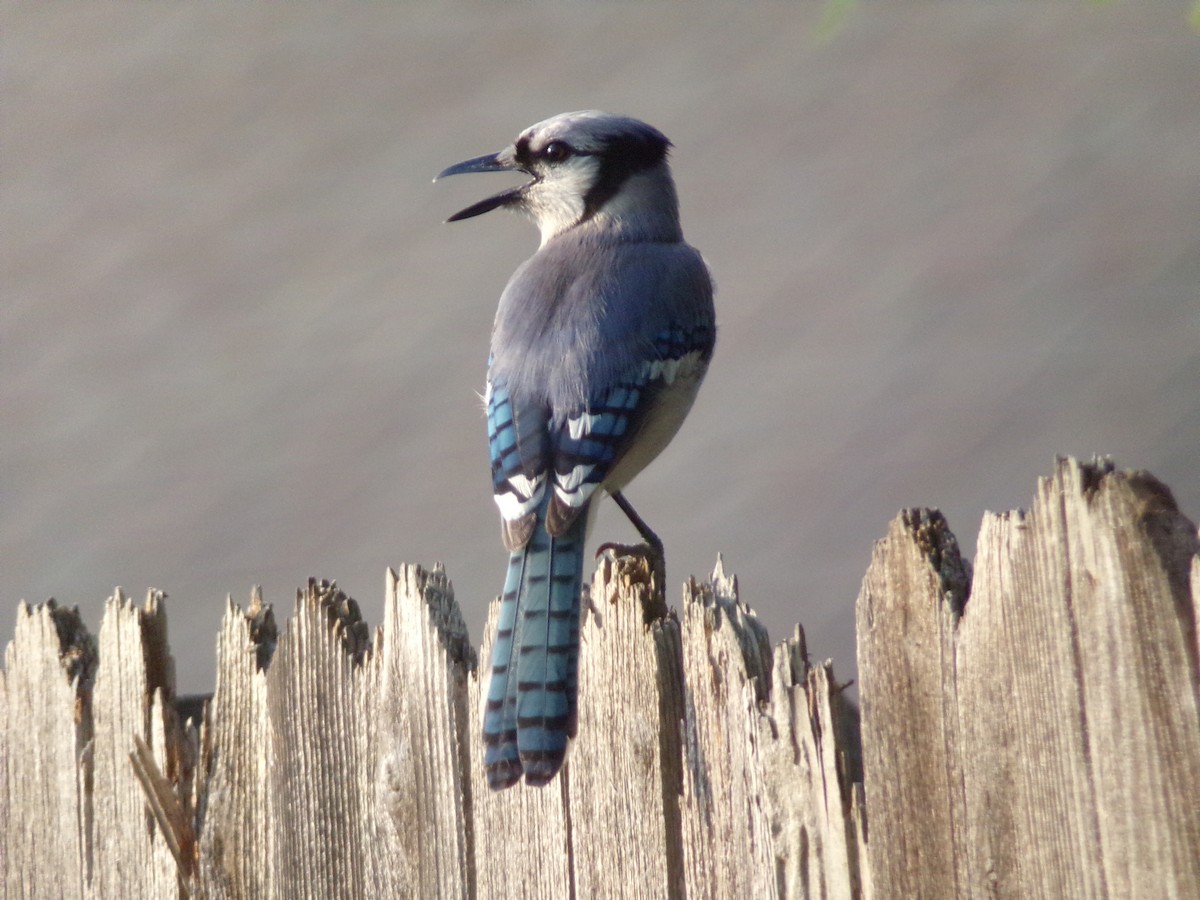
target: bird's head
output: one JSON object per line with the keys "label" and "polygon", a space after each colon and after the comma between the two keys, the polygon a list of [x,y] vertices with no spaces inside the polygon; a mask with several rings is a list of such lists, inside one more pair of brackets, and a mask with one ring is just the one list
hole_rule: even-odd
{"label": "bird's head", "polygon": [[666,162],[670,141],[656,129],[636,119],[592,110],[561,114],[526,128],[511,145],[494,154],[477,157],[447,168],[434,179],[465,173],[520,171],[532,177],[529,182],[484,199],[451,216],[447,221],[460,221],[501,207],[519,210],[533,218],[541,230],[543,244],[560,233],[587,224],[643,238],[678,239],[678,209],[674,185]]}

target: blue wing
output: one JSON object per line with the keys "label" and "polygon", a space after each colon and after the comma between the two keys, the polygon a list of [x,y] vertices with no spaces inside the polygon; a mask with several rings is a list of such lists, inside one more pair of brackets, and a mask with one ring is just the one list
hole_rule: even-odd
{"label": "blue wing", "polygon": [[537,512],[545,487],[551,460],[549,436],[549,412],[542,404],[514,403],[505,383],[493,383],[489,380],[486,394],[489,447],[494,495],[502,516],[502,532],[506,548],[512,551],[524,546],[529,540],[537,521]]}
{"label": "blue wing", "polygon": [[[674,328],[660,332],[654,339],[645,359],[593,394],[587,405],[571,412],[556,427],[553,436],[553,494],[547,513],[547,529],[552,535],[563,534],[587,506],[596,489],[605,483],[646,432],[650,417],[661,411],[661,401],[683,375],[691,384],[688,391],[693,392],[712,354],[715,332],[710,324],[704,323],[691,328]],[[659,449],[660,445],[647,454],[651,458]]]}

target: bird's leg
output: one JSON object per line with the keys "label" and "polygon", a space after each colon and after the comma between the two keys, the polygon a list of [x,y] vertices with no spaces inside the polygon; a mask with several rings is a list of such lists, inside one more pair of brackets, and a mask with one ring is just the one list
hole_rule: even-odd
{"label": "bird's leg", "polygon": [[661,559],[664,554],[664,548],[661,540],[657,535],[644,521],[620,491],[613,490],[610,495],[614,501],[626,516],[652,551]]}
{"label": "bird's leg", "polygon": [[[649,564],[660,594],[665,589],[665,557],[664,546],[660,538],[644,521],[620,491],[614,490],[609,494],[641,536],[649,553],[640,554],[649,557]],[[638,549],[615,543],[603,543],[596,553],[597,557],[608,550],[620,555],[634,555],[639,553]]]}

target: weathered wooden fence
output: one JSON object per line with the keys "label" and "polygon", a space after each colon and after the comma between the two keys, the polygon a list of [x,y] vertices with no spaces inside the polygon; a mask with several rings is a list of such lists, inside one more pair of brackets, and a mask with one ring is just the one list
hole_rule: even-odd
{"label": "weathered wooden fence", "polygon": [[680,612],[667,612],[643,560],[604,558],[596,572],[582,637],[580,733],[563,774],[546,788],[488,792],[480,771],[478,660],[443,572],[410,567],[389,575],[384,623],[372,633],[349,598],[328,583],[310,581],[284,631],[257,595],[245,611],[230,606],[217,641],[218,682],[206,707],[176,699],[161,595],[139,608],[120,595],[111,599],[96,639],[73,612],[51,604],[21,609],[0,685],[0,858],[8,897],[921,897],[1200,897],[1200,647],[1197,636],[1200,560],[1196,530],[1152,476],[1066,460],[1040,484],[1031,512],[986,516],[972,578],[941,515],[924,509],[902,513],[878,543],[857,603],[862,723],[827,664],[810,665],[801,630],[775,648],[719,564],[711,579],[685,584]]}

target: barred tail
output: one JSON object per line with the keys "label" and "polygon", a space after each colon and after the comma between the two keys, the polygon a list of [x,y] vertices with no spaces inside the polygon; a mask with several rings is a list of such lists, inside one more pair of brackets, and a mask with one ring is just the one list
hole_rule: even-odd
{"label": "barred tail", "polygon": [[569,738],[576,734],[579,621],[586,516],[581,516],[564,534],[552,538],[544,527],[545,503],[527,545],[511,554],[497,625],[483,727],[487,776],[491,789],[507,788],[525,775],[526,784],[538,786],[548,783],[563,765]]}

